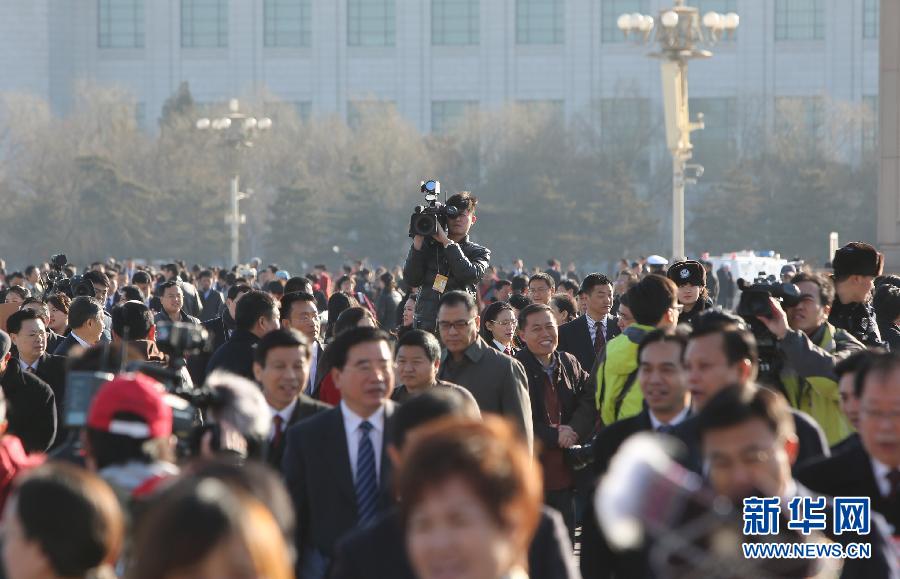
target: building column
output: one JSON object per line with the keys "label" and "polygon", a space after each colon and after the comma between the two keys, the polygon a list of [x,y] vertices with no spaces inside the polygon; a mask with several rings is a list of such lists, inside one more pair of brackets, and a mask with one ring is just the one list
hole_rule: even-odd
{"label": "building column", "polygon": [[879,51],[879,149],[880,153],[877,226],[878,247],[885,255],[885,272],[900,272],[900,37],[895,33],[900,27],[900,2],[889,0],[880,3]]}

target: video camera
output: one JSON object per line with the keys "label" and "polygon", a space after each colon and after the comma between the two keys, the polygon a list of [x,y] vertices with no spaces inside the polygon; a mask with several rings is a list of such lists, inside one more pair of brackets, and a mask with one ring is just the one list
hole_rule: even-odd
{"label": "video camera", "polygon": [[801,301],[800,289],[793,283],[779,283],[774,275],[766,276],[765,272],[760,272],[751,285],[743,279],[736,281],[741,293],[736,313],[747,322],[757,342],[759,359],[759,373],[758,380],[762,383],[779,387],[782,363],[777,351],[777,343],[775,337],[758,318],[760,317],[771,318],[773,314],[769,298],[778,299],[784,308],[796,307]]}
{"label": "video camera", "polygon": [[86,280],[80,275],[76,275],[69,279],[63,270],[68,263],[66,254],[57,254],[52,256],[50,262],[51,270],[45,274],[45,289],[43,297],[44,301],[51,295],[55,293],[63,293],[72,298],[83,296],[91,297],[95,297],[95,290],[92,282]]}
{"label": "video camera", "polygon": [[448,218],[459,214],[459,208],[447,205],[438,201],[440,194],[440,182],[435,180],[426,180],[421,183],[420,191],[424,194],[428,205],[416,207],[410,219],[409,237],[422,236],[427,240],[437,233],[439,223],[446,232],[448,228]]}

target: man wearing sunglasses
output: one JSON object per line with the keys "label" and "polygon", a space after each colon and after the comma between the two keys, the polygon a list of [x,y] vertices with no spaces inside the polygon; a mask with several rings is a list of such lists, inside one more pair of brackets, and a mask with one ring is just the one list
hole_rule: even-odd
{"label": "man wearing sunglasses", "polygon": [[458,210],[456,216],[448,216],[446,232],[439,222],[437,232],[428,243],[423,236],[415,235],[403,271],[403,277],[410,287],[422,287],[417,299],[414,319],[414,328],[434,332],[439,302],[442,295],[454,290],[460,290],[475,296],[480,282],[490,264],[490,250],[470,241],[468,237],[469,231],[476,221],[475,210],[478,199],[465,191],[449,197],[447,207],[454,207]]}

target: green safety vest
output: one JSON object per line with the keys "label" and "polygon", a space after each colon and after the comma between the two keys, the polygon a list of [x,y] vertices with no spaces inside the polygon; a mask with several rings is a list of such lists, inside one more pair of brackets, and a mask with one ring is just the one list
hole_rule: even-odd
{"label": "green safety vest", "polygon": [[[793,407],[812,416],[821,427],[827,438],[829,446],[833,446],[854,432],[854,430],[841,409],[838,383],[830,378],[813,376],[802,378],[792,369],[784,369],[780,376],[783,387],[790,403]],[[837,331],[830,323],[826,323],[824,335],[816,346],[832,353],[837,349],[834,337]]]}
{"label": "green safety vest", "polygon": [[638,346],[646,334],[654,330],[654,327],[632,324],[606,345],[605,355],[597,374],[597,389],[595,399],[603,424],[608,425],[612,423],[638,414],[643,410],[643,398],[637,378],[638,362]]}

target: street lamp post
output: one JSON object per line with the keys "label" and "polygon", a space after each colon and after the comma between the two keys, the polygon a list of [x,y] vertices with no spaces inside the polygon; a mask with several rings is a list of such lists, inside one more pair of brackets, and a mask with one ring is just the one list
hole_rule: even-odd
{"label": "street lamp post", "polygon": [[[249,148],[253,146],[253,139],[259,132],[269,130],[273,124],[269,117],[257,118],[239,112],[239,103],[237,99],[230,99],[228,106],[229,110],[228,114],[217,118],[201,118],[196,121],[196,128],[203,131],[210,130],[221,134],[224,142],[235,154],[243,148]],[[240,192],[240,183],[236,156],[232,161],[234,174],[230,182],[230,198],[229,209],[225,217],[226,224],[230,225],[230,253],[231,265],[239,264],[239,247],[240,225],[246,221],[246,216],[240,213],[240,201],[249,195]]]}
{"label": "street lamp post", "polygon": [[[690,133],[704,127],[703,114],[698,115],[698,122],[691,122],[689,112],[687,70],[689,60],[712,57],[712,53],[700,46],[711,46],[718,42],[724,34],[731,34],[739,26],[739,16],[734,13],[723,14],[708,12],[701,17],[697,8],[684,5],[684,0],[675,0],[675,6],[660,11],[658,27],[653,17],[639,13],[623,14],[617,19],[617,27],[627,35],[633,35],[639,42],[650,43],[652,30],[661,50],[648,55],[660,59],[667,146],[673,158],[673,208],[672,231],[672,258],[677,259],[685,258],[684,239],[684,193],[686,183],[694,183],[703,173],[703,166],[687,164],[693,155]],[[685,176],[688,169],[693,170],[695,177],[690,179]]]}

